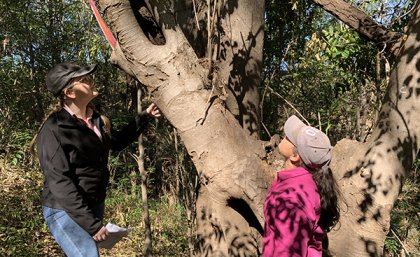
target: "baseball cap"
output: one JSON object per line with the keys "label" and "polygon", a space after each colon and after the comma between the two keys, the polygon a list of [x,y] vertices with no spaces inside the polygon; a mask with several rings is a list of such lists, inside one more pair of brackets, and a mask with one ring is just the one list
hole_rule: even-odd
{"label": "baseball cap", "polygon": [[288,118],[284,126],[284,130],[285,134],[290,141],[295,145],[300,156],[305,165],[311,168],[319,168],[329,164],[332,157],[332,147],[329,139],[327,135],[321,131],[313,127],[307,125],[302,122],[299,118],[294,115]]}
{"label": "baseball cap", "polygon": [[47,73],[46,80],[46,85],[48,90],[53,93],[54,96],[58,96],[63,89],[68,86],[70,82],[73,78],[78,77],[92,73],[96,70],[96,64],[91,65],[87,66],[80,66],[76,64],[70,63],[61,63],[56,65]]}

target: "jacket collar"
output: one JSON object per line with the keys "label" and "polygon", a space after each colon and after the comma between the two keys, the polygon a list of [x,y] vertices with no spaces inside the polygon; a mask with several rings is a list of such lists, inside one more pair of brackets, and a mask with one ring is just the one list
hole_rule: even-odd
{"label": "jacket collar", "polygon": [[295,168],[286,170],[282,170],[277,173],[277,180],[279,181],[283,181],[288,179],[310,174],[304,167],[299,167]]}
{"label": "jacket collar", "polygon": [[[60,127],[60,125],[69,126],[79,126],[81,125],[77,118],[71,115],[68,111],[63,108],[56,113],[57,123]],[[92,120],[97,127],[99,128],[99,114],[95,112],[93,112],[92,116]]]}

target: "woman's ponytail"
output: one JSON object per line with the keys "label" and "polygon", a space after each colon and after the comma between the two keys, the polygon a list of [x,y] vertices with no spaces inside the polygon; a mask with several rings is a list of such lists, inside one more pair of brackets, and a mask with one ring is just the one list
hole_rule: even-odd
{"label": "woman's ponytail", "polygon": [[48,118],[48,117],[54,113],[58,112],[64,106],[65,98],[64,94],[61,94],[59,98],[57,103],[53,106],[51,107],[40,126],[37,131],[37,132],[32,139],[29,145],[29,150],[32,155],[35,156],[35,147],[36,139],[38,135],[40,130],[45,122]]}
{"label": "woman's ponytail", "polygon": [[89,104],[88,106],[94,111],[99,114],[101,120],[103,124],[103,128],[106,135],[110,136],[111,127],[111,123],[109,119],[106,115],[102,113],[100,106],[98,105]]}

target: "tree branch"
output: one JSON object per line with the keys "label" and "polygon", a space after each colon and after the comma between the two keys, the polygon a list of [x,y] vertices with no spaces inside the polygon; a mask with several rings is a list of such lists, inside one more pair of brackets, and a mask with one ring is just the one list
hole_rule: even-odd
{"label": "tree branch", "polygon": [[[158,86],[160,82],[166,79],[168,75],[161,71],[157,64],[164,59],[169,51],[165,45],[153,45],[140,27],[137,21],[129,1],[125,0],[109,1],[111,0],[100,0],[101,8],[105,11],[111,27],[118,40],[118,42],[111,58],[112,63],[117,65],[126,72],[140,81],[145,85],[154,88]],[[150,76],[151,73],[156,76]]]}
{"label": "tree branch", "polygon": [[314,3],[359,33],[364,39],[380,44],[385,44],[387,51],[391,56],[395,57],[400,47],[402,40],[402,35],[396,32],[390,31],[376,22],[364,12],[357,8],[342,0],[313,0]]}

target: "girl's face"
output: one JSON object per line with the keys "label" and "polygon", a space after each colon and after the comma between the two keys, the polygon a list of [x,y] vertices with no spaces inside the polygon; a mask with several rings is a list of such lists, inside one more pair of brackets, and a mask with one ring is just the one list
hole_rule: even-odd
{"label": "girl's face", "polygon": [[288,169],[300,166],[300,157],[298,153],[296,152],[296,148],[287,137],[284,137],[278,146],[279,153],[286,158],[285,164],[285,168]]}
{"label": "girl's face", "polygon": [[294,149],[295,147],[290,141],[287,137],[284,137],[281,141],[279,145],[278,146],[279,153],[287,159],[289,159],[294,153]]}

